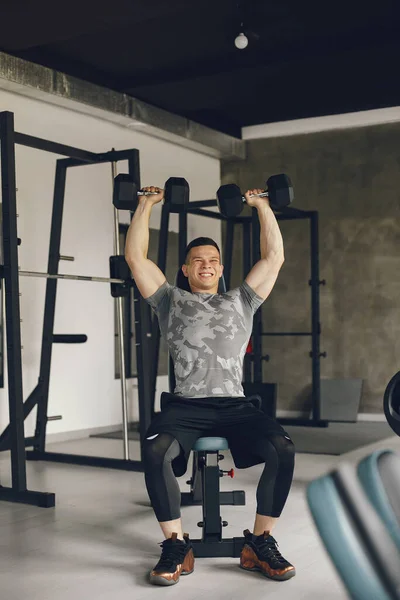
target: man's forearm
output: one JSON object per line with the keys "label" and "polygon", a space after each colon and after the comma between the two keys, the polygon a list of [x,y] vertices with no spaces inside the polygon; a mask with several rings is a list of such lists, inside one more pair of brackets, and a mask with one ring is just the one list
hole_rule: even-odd
{"label": "man's forearm", "polygon": [[125,249],[125,256],[127,260],[131,262],[137,258],[147,258],[149,243],[149,221],[152,208],[152,205],[145,197],[140,200],[131,222],[127,235]]}
{"label": "man's forearm", "polygon": [[257,210],[260,223],[260,243],[261,259],[269,259],[275,257],[283,259],[284,255],[283,239],[281,233],[278,223],[274,214],[267,202],[264,202],[257,207]]}

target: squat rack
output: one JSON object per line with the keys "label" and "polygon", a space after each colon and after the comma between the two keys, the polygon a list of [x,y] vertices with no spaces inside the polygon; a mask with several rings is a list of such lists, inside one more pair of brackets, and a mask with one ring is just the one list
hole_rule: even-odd
{"label": "squat rack", "polygon": [[[0,271],[5,284],[5,303],[7,343],[8,390],[10,421],[0,437],[0,451],[11,450],[12,487],[0,486],[0,500],[4,500],[48,507],[55,505],[55,494],[27,490],[26,458],[138,471],[142,470],[142,462],[131,460],[126,456],[122,459],[49,452],[45,449],[47,421],[53,419],[47,415],[52,351],[53,343],[81,343],[87,340],[86,335],[54,334],[54,326],[57,280],[61,278],[120,283],[122,279],[79,276],[66,276],[58,273],[59,260],[71,258],[60,255],[61,232],[67,169],[90,164],[109,163],[115,168],[115,163],[127,159],[129,173],[140,189],[139,151],[135,149],[97,154],[14,131],[14,115],[10,112],[0,112],[0,155],[1,159],[4,263]],[[15,143],[68,157],[57,160],[56,167],[47,273],[19,272],[16,203]],[[38,383],[27,399],[23,401],[19,285],[19,275],[42,276],[47,278],[45,301],[40,368]],[[144,366],[149,364],[150,348],[150,308],[141,297],[136,286],[132,286],[135,305],[135,328],[140,427],[141,440],[143,438],[151,420],[149,397],[150,389],[150,372]],[[24,421],[36,405],[37,409],[35,436],[24,438]],[[121,381],[123,376],[124,359],[121,355]],[[33,447],[33,451],[25,453],[26,447]]]}

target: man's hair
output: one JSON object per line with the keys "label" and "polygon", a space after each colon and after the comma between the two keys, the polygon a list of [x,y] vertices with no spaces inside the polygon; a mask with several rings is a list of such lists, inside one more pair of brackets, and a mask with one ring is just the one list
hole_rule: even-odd
{"label": "man's hair", "polygon": [[190,242],[187,246],[185,250],[185,262],[187,265],[187,261],[190,250],[195,247],[201,246],[210,245],[216,248],[218,251],[221,258],[221,253],[219,248],[217,244],[213,239],[206,237],[198,237]]}

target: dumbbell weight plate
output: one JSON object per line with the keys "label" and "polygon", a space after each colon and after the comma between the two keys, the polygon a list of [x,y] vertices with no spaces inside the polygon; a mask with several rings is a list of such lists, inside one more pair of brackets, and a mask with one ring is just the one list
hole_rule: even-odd
{"label": "dumbbell weight plate", "polygon": [[128,174],[122,173],[124,174],[119,174],[114,178],[113,199],[113,204],[117,209],[135,211],[137,207],[137,187],[131,176]]}
{"label": "dumbbell weight plate", "polygon": [[266,187],[268,190],[268,194],[270,205],[273,209],[278,210],[290,205],[294,199],[294,193],[292,184],[290,178],[285,174],[278,174],[270,177],[266,183]]}
{"label": "dumbbell weight plate", "polygon": [[239,187],[235,184],[225,184],[220,187],[217,192],[217,203],[220,211],[222,215],[228,218],[232,218],[239,215],[243,208],[243,199],[241,191]]}
{"label": "dumbbell weight plate", "polygon": [[165,185],[164,198],[164,202],[172,207],[176,207],[177,212],[179,212],[186,206],[189,201],[189,197],[190,191],[188,182],[184,178],[174,177],[170,177],[167,181]]}

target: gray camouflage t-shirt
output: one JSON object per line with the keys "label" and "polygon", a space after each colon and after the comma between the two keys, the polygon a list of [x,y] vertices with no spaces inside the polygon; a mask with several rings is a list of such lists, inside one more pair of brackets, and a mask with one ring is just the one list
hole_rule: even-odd
{"label": "gray camouflage t-shirt", "polygon": [[176,381],[175,395],[196,398],[212,396],[244,397],[242,383],[243,361],[252,329],[254,314],[263,301],[245,282],[239,287],[222,294],[192,293],[171,285],[165,282],[152,296],[146,299],[158,317],[161,334],[166,341],[173,361]]}

